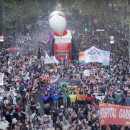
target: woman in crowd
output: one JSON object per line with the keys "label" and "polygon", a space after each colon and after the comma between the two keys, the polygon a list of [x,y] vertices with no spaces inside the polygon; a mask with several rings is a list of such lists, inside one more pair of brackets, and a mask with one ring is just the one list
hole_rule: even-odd
{"label": "woman in crowd", "polygon": [[[105,126],[101,127],[99,121],[99,101],[107,103],[122,105],[127,105],[129,102],[128,98],[130,97],[130,75],[129,70],[130,66],[128,63],[128,55],[126,55],[127,45],[122,48],[119,48],[119,52],[115,52],[111,49],[110,67],[106,66],[96,63],[79,66],[73,61],[67,65],[64,65],[64,63],[60,63],[57,67],[58,67],[58,72],[54,73],[51,71],[53,67],[52,65],[44,65],[42,66],[38,59],[36,61],[32,55],[23,54],[16,57],[11,56],[7,55],[4,50],[4,55],[8,57],[1,60],[0,68],[0,72],[4,74],[4,84],[0,88],[0,111],[1,117],[5,117],[5,121],[9,122],[9,127],[13,130],[21,129],[22,130],[45,130],[49,127],[53,127],[58,130],[97,130],[107,129],[108,127],[113,130],[117,129],[121,129],[122,126]],[[41,99],[44,103],[44,109],[36,102],[38,93],[41,93]],[[94,40],[94,45],[103,49],[110,50],[109,46],[102,46],[100,42]],[[54,76],[58,77],[62,79],[55,84],[50,82],[50,78]],[[84,76],[83,71],[90,68],[91,72],[90,76]],[[80,51],[87,49],[86,46],[79,46],[78,49]],[[51,114],[51,119],[44,118]],[[67,83],[61,85],[62,80]],[[91,42],[93,38],[87,40]],[[127,130],[129,128],[125,127],[123,128]],[[47,121],[49,123],[42,124]],[[0,121],[4,123],[4,120]]]}

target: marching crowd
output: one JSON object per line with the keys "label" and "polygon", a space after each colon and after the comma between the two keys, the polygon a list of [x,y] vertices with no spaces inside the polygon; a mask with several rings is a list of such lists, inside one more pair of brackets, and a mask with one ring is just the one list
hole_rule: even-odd
{"label": "marching crowd", "polygon": [[[77,60],[70,62],[66,63],[62,60],[57,67],[57,71],[53,72],[53,65],[48,65],[42,64],[40,59],[34,59],[34,56],[26,54],[21,54],[14,57],[13,55],[7,53],[7,51],[3,48],[1,49],[0,64],[0,73],[4,73],[4,84],[0,86],[0,129],[19,130],[45,130],[49,129],[62,130],[104,130],[108,129],[117,130],[128,130],[129,128],[125,126],[117,126],[113,125],[107,126],[100,126],[99,119],[99,102],[101,102],[129,106],[130,104],[130,65],[128,59],[127,44],[120,42],[118,49],[118,51],[114,51],[106,44],[102,45],[100,41],[90,38],[87,39],[94,43],[94,45],[100,48],[111,50],[110,66],[105,66],[98,63],[94,63],[86,64],[79,66]],[[40,92],[41,96],[41,100],[43,100],[44,108],[42,108],[39,102],[36,102],[37,96]],[[84,70],[90,69],[90,75],[88,76],[84,75]],[[82,48],[83,46],[82,46],[78,48],[80,52],[87,48]],[[38,110],[42,109],[44,114],[42,115]],[[84,47],[89,47],[83,41]],[[52,81],[53,77],[55,79]]]}

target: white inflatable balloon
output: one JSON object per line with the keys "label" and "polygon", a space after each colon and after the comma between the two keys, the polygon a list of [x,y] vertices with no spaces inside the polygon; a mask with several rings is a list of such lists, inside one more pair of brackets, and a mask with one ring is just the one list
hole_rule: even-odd
{"label": "white inflatable balloon", "polygon": [[66,27],[66,18],[64,13],[60,11],[56,11],[52,12],[49,16],[49,24],[50,26],[53,30],[54,31],[61,35],[62,35]]}

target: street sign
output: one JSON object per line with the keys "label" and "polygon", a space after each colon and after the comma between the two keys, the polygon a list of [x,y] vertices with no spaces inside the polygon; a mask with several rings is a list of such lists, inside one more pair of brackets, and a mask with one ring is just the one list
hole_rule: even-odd
{"label": "street sign", "polygon": [[110,44],[114,44],[115,40],[114,42],[114,36],[110,36],[109,38],[110,40]]}
{"label": "street sign", "polygon": [[96,32],[104,32],[106,30],[104,29],[97,29]]}

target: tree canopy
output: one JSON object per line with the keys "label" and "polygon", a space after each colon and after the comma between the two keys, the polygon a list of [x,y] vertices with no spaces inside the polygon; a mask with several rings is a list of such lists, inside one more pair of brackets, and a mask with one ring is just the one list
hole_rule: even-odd
{"label": "tree canopy", "polygon": [[56,1],[54,0],[49,0],[45,1],[41,0],[0,0],[1,5],[2,9],[3,17],[3,23],[4,31],[6,32],[10,31],[14,29],[18,29],[20,25],[21,26],[25,26],[33,23],[37,20],[38,20],[39,16],[45,12],[46,11],[50,10],[56,5]]}
{"label": "tree canopy", "polygon": [[[4,32],[9,32],[15,29],[16,30],[17,30],[22,26],[26,26],[31,24],[38,20],[39,16],[44,13],[50,11],[54,10],[52,9],[58,4],[56,3],[61,3],[64,11],[65,10],[70,12],[74,9],[76,9],[79,11],[82,16],[90,18],[89,17],[97,18],[98,19],[98,23],[96,24],[103,25],[104,25],[106,28],[109,23],[114,23],[119,22],[123,19],[124,20],[127,18],[126,13],[128,5],[128,0],[83,0],[0,0],[1,5],[3,14],[3,24]],[[125,23],[129,24],[129,20],[128,19]]]}

